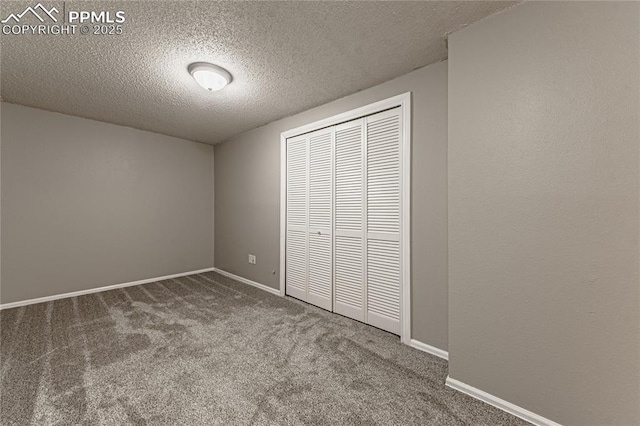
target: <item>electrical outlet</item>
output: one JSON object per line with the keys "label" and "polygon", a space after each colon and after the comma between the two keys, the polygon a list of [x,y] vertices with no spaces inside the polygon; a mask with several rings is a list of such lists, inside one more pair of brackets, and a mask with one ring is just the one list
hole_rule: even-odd
{"label": "electrical outlet", "polygon": [[249,254],[248,257],[248,262],[251,264],[256,264],[256,257],[255,255]]}

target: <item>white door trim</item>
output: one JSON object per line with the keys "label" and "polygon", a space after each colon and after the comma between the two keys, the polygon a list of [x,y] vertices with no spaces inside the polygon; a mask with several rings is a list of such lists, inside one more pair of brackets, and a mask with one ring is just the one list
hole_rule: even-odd
{"label": "white door trim", "polygon": [[402,152],[401,163],[402,172],[401,197],[401,270],[402,275],[400,312],[401,320],[401,341],[407,345],[411,345],[411,315],[410,274],[411,266],[410,239],[411,233],[410,229],[411,165],[411,92],[399,95],[305,125],[281,133],[280,154],[281,185],[280,196],[280,295],[285,296],[286,210],[286,140],[289,138],[380,112],[398,106],[402,107],[402,139],[401,148]]}

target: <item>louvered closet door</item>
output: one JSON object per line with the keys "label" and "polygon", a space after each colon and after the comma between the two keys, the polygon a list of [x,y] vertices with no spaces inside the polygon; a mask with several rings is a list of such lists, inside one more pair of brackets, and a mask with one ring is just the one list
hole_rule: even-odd
{"label": "louvered closet door", "polygon": [[365,287],[364,275],[365,271],[364,202],[364,118],[335,126],[335,257],[334,312],[341,314],[360,321],[365,321]]}
{"label": "louvered closet door", "polygon": [[400,334],[400,297],[401,273],[400,269],[401,195],[401,108],[395,108],[366,118],[366,155],[367,245],[366,266],[367,288],[367,323],[396,334]]}
{"label": "louvered closet door", "polygon": [[285,273],[286,287],[286,294],[307,301],[308,263],[308,145],[308,136],[300,136],[287,140],[286,166],[287,170],[287,185],[286,240],[285,244],[286,254],[286,269]]}
{"label": "louvered closet door", "polygon": [[308,212],[309,216],[308,229],[308,283],[307,302],[328,310],[332,310],[332,280],[333,276],[332,257],[332,194],[333,172],[333,128],[328,128],[309,134],[309,155]]}

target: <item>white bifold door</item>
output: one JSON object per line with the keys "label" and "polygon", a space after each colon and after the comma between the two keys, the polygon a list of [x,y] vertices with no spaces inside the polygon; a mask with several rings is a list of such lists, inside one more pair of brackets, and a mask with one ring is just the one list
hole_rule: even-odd
{"label": "white bifold door", "polygon": [[328,128],[287,140],[287,230],[286,253],[286,294],[328,310],[332,308],[333,255],[332,250],[332,225],[333,145],[333,128]]}
{"label": "white bifold door", "polygon": [[366,297],[367,315],[366,322],[377,327],[400,334],[400,310],[401,256],[400,249],[401,215],[401,124],[399,108],[370,116],[365,119],[366,156],[365,166],[366,185],[366,234]]}
{"label": "white bifold door", "polygon": [[308,134],[287,139],[286,293],[292,296],[340,314],[400,335],[401,247],[401,143],[402,139],[401,108],[398,107]]}
{"label": "white bifold door", "polygon": [[365,148],[364,119],[359,119],[336,126],[335,185],[335,275],[334,312],[361,321],[366,322],[365,307],[366,303],[365,268],[365,200]]}

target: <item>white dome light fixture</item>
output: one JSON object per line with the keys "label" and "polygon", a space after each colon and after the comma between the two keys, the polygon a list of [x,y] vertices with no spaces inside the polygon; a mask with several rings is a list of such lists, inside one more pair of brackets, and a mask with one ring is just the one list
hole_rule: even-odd
{"label": "white dome light fixture", "polygon": [[197,62],[189,65],[188,70],[189,72],[198,83],[202,87],[210,91],[217,91],[222,89],[232,81],[232,75],[225,69],[213,64],[202,62]]}

